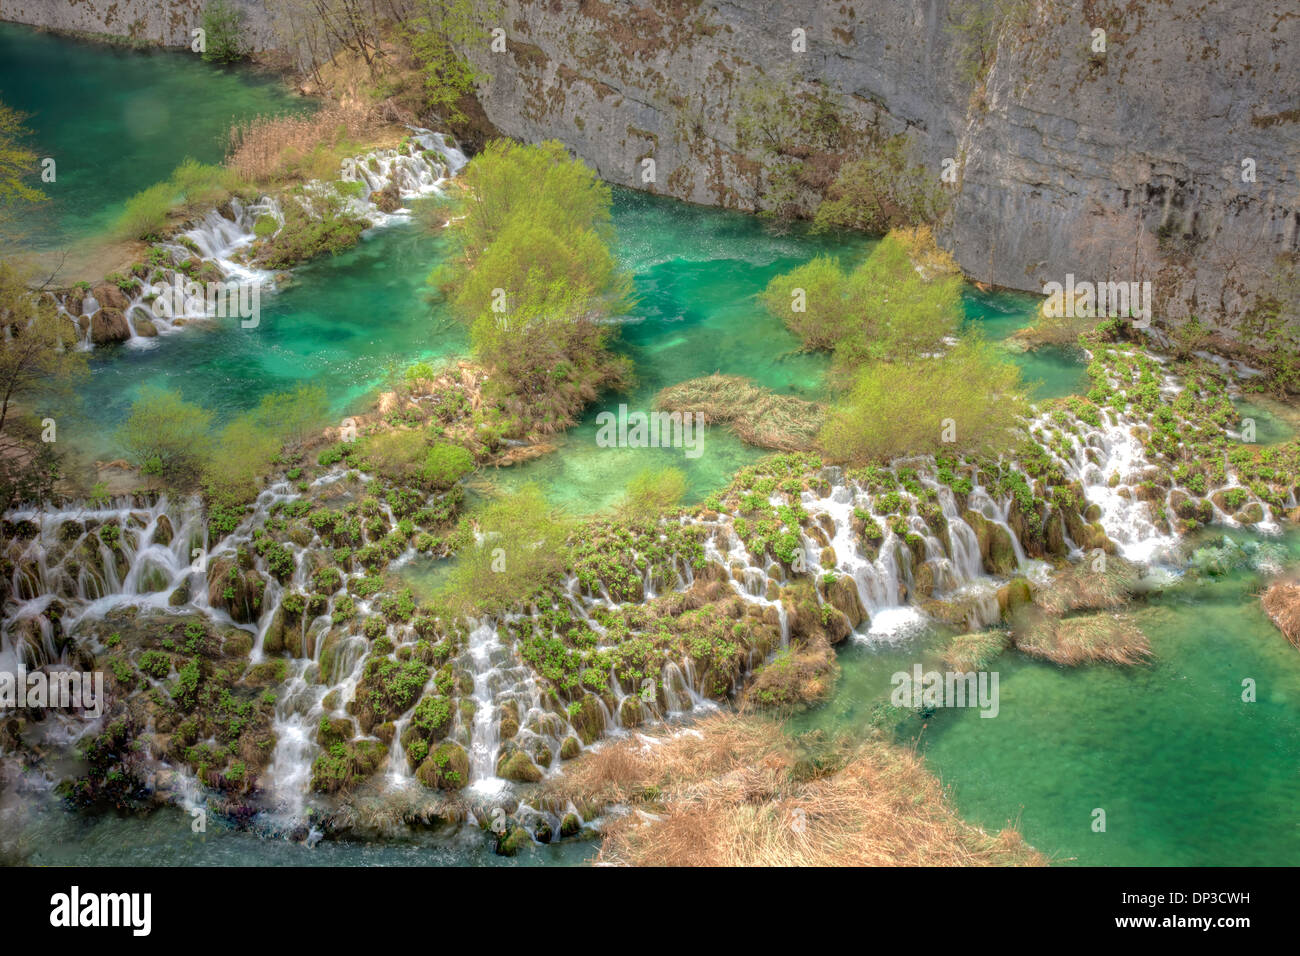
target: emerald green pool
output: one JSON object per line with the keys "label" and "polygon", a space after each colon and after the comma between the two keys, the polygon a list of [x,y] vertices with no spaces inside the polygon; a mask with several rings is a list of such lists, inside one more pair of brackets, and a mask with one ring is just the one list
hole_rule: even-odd
{"label": "emerald green pool", "polygon": [[225,154],[230,124],[261,114],[278,114],[312,108],[310,101],[291,95],[279,77],[203,63],[197,54],[169,51],[144,51],[70,39],[7,23],[0,23],[0,102],[31,116],[27,124],[34,134],[27,145],[40,156],[56,160],[56,181],[37,184],[50,197],[25,221],[24,247],[41,249],[62,246],[102,231],[113,222],[129,196],[163,179],[187,156],[208,163],[219,162]]}
{"label": "emerald green pool", "polygon": [[[1126,670],[1101,664],[1067,670],[1008,651],[990,667],[999,673],[1000,708],[996,717],[984,718],[974,709],[940,709],[926,720],[913,713],[895,727],[898,740],[916,744],[953,794],[963,818],[994,830],[1016,820],[1027,840],[1057,861],[1093,865],[1188,865],[1211,866],[1293,865],[1300,861],[1300,827],[1294,812],[1300,761],[1300,655],[1267,619],[1257,600],[1263,577],[1241,568],[1218,578],[1187,577],[1130,609],[1151,642],[1155,660],[1150,665]],[[791,730],[861,731],[875,703],[889,699],[892,673],[911,670],[915,663],[942,672],[943,636],[930,632],[892,646],[851,646],[840,654],[843,677],[830,703],[794,721]],[[1292,563],[1300,560],[1300,534],[1279,539]],[[1092,831],[1094,809],[1106,811],[1106,832]],[[1243,702],[1243,680],[1254,679],[1256,701]],[[1211,543],[1224,537],[1219,531],[1204,538]],[[1230,537],[1243,542],[1251,536],[1236,532]]]}

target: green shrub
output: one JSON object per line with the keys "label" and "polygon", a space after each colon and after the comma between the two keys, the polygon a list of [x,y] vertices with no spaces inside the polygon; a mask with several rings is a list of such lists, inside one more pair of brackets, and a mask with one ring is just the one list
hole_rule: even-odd
{"label": "green shrub", "polygon": [[471,454],[460,446],[448,443],[436,443],[427,453],[421,475],[425,484],[436,490],[445,490],[455,484],[459,479],[473,470],[474,460]]}
{"label": "green shrub", "polygon": [[201,56],[205,61],[223,63],[235,62],[247,57],[247,48],[241,36],[244,24],[242,11],[225,0],[209,0],[204,9],[202,20],[205,43]]}
{"label": "green shrub", "polygon": [[117,220],[115,231],[122,237],[156,242],[162,238],[171,210],[179,199],[178,189],[169,182],[162,182],[149,187],[137,193],[127,200],[125,208]]}
{"label": "green shrub", "polygon": [[1007,447],[1025,409],[1018,367],[1002,360],[992,347],[977,340],[966,340],[943,356],[904,363],[874,363],[860,370],[848,399],[831,409],[820,437],[829,458],[842,461],[885,461],[908,454],[991,454]]}
{"label": "green shrub", "polygon": [[197,478],[208,456],[211,445],[210,431],[212,415],[201,407],[185,402],[178,392],[147,386],[133,403],[128,418],[118,432],[118,439],[130,457],[148,473],[157,475],[169,482],[184,486]]}
{"label": "green shrub", "polygon": [[257,253],[257,261],[266,268],[285,269],[323,254],[336,254],[354,246],[369,223],[345,210],[342,199],[336,195],[315,194],[309,199],[314,211],[309,212],[296,197],[289,197],[282,205],[284,223],[278,233],[265,241]]}

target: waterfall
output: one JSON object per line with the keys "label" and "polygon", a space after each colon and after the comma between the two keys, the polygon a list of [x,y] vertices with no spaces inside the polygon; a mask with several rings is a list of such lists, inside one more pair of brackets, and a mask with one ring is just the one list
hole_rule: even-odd
{"label": "waterfall", "polygon": [[[195,262],[213,268],[227,287],[225,294],[241,304],[241,317],[254,293],[274,293],[277,288],[274,272],[250,266],[247,256],[258,239],[257,224],[267,216],[276,222],[276,232],[285,222],[280,199],[264,195],[252,204],[233,196],[222,210],[212,209],[168,239],[154,244],[147,257],[153,271],[148,281],[139,281],[123,312],[129,335],[124,344],[134,349],[158,348],[160,337],[179,331],[191,321],[225,317],[231,310],[225,306],[214,307],[210,296],[192,284]],[[341,196],[348,211],[377,228],[410,219],[408,209],[383,212],[373,198],[391,182],[403,202],[442,193],[468,159],[440,133],[411,126],[411,134],[400,147],[373,150],[343,162],[340,179],[361,183],[361,196]],[[92,350],[91,323],[101,305],[92,294],[71,292],[60,295],[49,293],[59,313],[77,328],[79,349]],[[323,194],[339,196],[334,182],[312,181],[303,188],[303,196],[291,196],[283,201],[300,202],[310,210],[310,197]],[[155,297],[158,283],[179,292]]]}

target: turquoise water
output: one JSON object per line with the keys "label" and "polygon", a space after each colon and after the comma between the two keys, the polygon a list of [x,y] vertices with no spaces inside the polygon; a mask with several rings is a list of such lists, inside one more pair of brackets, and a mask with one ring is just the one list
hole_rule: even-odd
{"label": "turquoise water", "polygon": [[[1126,669],[1102,665],[1065,669],[1008,651],[991,668],[999,673],[1000,710],[995,718],[980,717],[977,710],[941,709],[925,721],[911,713],[895,728],[899,741],[916,741],[931,767],[951,789],[963,818],[994,830],[1016,821],[1027,840],[1057,861],[1093,865],[1291,866],[1300,863],[1300,825],[1293,814],[1300,761],[1300,655],[1266,618],[1257,599],[1264,580],[1248,570],[1215,579],[1184,578],[1178,585],[1130,609],[1150,640],[1155,658],[1148,666]],[[795,729],[863,730],[874,703],[888,698],[894,671],[910,671],[915,663],[942,672],[943,635],[929,633],[890,647],[851,646],[840,655],[844,676],[831,702],[797,720]],[[1300,534],[1284,539],[1291,560],[1300,559]],[[1256,681],[1256,702],[1242,702],[1243,679]],[[1106,812],[1106,832],[1092,831],[1094,809]]]}
{"label": "turquoise water", "polygon": [[241,68],[222,68],[203,63],[197,54],[168,51],[143,51],[70,39],[0,22],[0,102],[31,116],[26,125],[34,134],[27,145],[40,156],[56,160],[56,181],[36,184],[50,197],[25,221],[24,247],[45,249],[80,239],[109,227],[129,196],[166,178],[185,157],[217,163],[225,154],[227,133],[232,122],[258,115],[308,109],[310,102],[290,94],[280,79]]}
{"label": "turquoise water", "polygon": [[114,428],[126,418],[132,401],[146,385],[172,388],[225,418],[256,405],[263,394],[286,391],[306,381],[324,387],[339,418],[366,405],[364,399],[384,382],[388,367],[464,352],[467,340],[461,327],[442,316],[425,301],[425,278],[442,239],[414,221],[371,232],[358,246],[334,258],[317,260],[294,272],[290,283],[276,293],[262,297],[259,327],[242,330],[237,317],[188,327],[179,332],[152,340],[152,349],[113,346],[93,352],[91,380],[81,390],[80,413],[67,433],[102,455],[115,454]]}
{"label": "turquoise water", "polygon": [[[607,449],[596,446],[597,415],[625,404],[632,410],[649,411],[654,394],[667,385],[716,372],[746,376],[775,391],[823,400],[827,355],[799,351],[800,342],[755,299],[771,278],[825,252],[852,262],[869,252],[870,241],[861,238],[833,241],[796,234],[773,236],[754,217],[690,206],[619,189],[613,210],[620,258],[634,275],[638,304],[622,327],[619,345],[636,363],[637,383],[629,394],[604,395],[568,433],[554,438],[560,452],[488,477],[502,488],[539,481],[556,503],[583,514],[617,502],[628,480],[642,469],[671,465],[687,472],[689,499],[695,502],[726,483],[732,472],[762,455],[719,427],[708,431],[700,457],[688,458],[682,449]],[[161,338],[149,351],[120,345],[95,352],[93,381],[83,390],[82,419],[68,432],[102,456],[116,455],[112,434],[141,388],[151,384],[174,388],[225,417],[255,405],[262,395],[308,381],[325,386],[338,416],[357,410],[384,379],[386,368],[465,354],[467,343],[463,330],[426,297],[425,278],[443,251],[444,234],[411,222],[373,231],[357,249],[297,269],[289,286],[263,299],[261,326],[245,331],[232,319]],[[1034,303],[1026,296],[977,294],[966,298],[968,323],[985,327],[990,338],[1001,338],[1025,323]],[[1044,394],[1066,392],[1081,368],[1066,356],[1037,358],[1026,376],[1045,380]]]}
{"label": "turquoise water", "polygon": [[[1025,353],[1011,353],[1009,359],[1021,368],[1024,382],[1033,386],[1029,392],[1034,399],[1046,399],[1087,392],[1088,386],[1085,356],[1077,347],[1064,348],[1052,346]],[[972,285],[966,285],[963,297],[967,328],[978,330],[990,341],[1001,342],[1029,323],[1042,301],[1040,296],[1000,290],[984,292]]]}
{"label": "turquoise water", "polygon": [[492,840],[472,826],[410,827],[403,839],[366,840],[356,839],[320,840],[314,846],[234,828],[210,815],[205,833],[193,833],[191,815],[176,808],[163,808],[146,815],[108,813],[93,815],[70,812],[51,800],[28,805],[22,812],[22,820],[6,819],[4,836],[0,837],[0,865],[19,863],[40,866],[305,866],[324,867],[502,866],[579,865],[593,858],[597,848],[587,840],[573,839],[546,845],[527,844],[514,858],[495,855]]}

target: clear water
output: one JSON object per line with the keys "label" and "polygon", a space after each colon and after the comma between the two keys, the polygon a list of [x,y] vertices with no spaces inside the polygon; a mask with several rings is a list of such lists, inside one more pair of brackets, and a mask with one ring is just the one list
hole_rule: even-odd
{"label": "clear water", "polygon": [[45,249],[87,237],[111,225],[129,196],[163,179],[187,156],[207,163],[219,162],[225,153],[228,131],[233,122],[261,114],[284,113],[312,108],[310,101],[292,95],[278,77],[203,63],[197,54],[169,51],[145,51],[75,40],[8,23],[0,23],[0,102],[32,116],[26,123],[33,133],[28,145],[40,156],[56,160],[56,181],[38,185],[50,197],[28,217],[24,246]]}
{"label": "clear water", "polygon": [[514,858],[495,855],[492,840],[470,825],[411,829],[402,840],[327,839],[309,845],[231,827],[215,817],[209,817],[205,833],[193,833],[191,815],[175,808],[163,808],[146,815],[110,813],[91,815],[70,812],[51,799],[25,805],[18,820],[7,818],[0,844],[0,865],[16,863],[43,866],[271,866],[360,867],[580,865],[593,857],[597,848],[588,840],[574,839],[547,845],[527,844]]}
{"label": "clear water", "polygon": [[[1093,865],[1277,866],[1300,863],[1300,828],[1293,815],[1300,761],[1300,655],[1267,619],[1257,600],[1263,579],[1242,570],[1218,579],[1186,578],[1176,586],[1131,609],[1150,641],[1156,659],[1149,666],[1125,669],[1101,665],[1067,669],[1009,652],[998,659],[1000,710],[995,718],[982,718],[976,709],[942,709],[925,721],[913,713],[895,727],[899,741],[918,743],[932,770],[950,787],[963,818],[994,830],[1017,820],[1026,839],[1057,861]],[[876,702],[888,699],[893,672],[910,671],[915,663],[942,672],[943,635],[927,633],[892,646],[851,646],[841,654],[843,678],[829,704],[796,720],[793,730],[862,731]],[[1256,703],[1242,702],[1243,679],[1256,681]],[[1291,560],[1300,559],[1300,534],[1284,539]],[[1106,811],[1106,832],[1092,831],[1094,809]]]}

